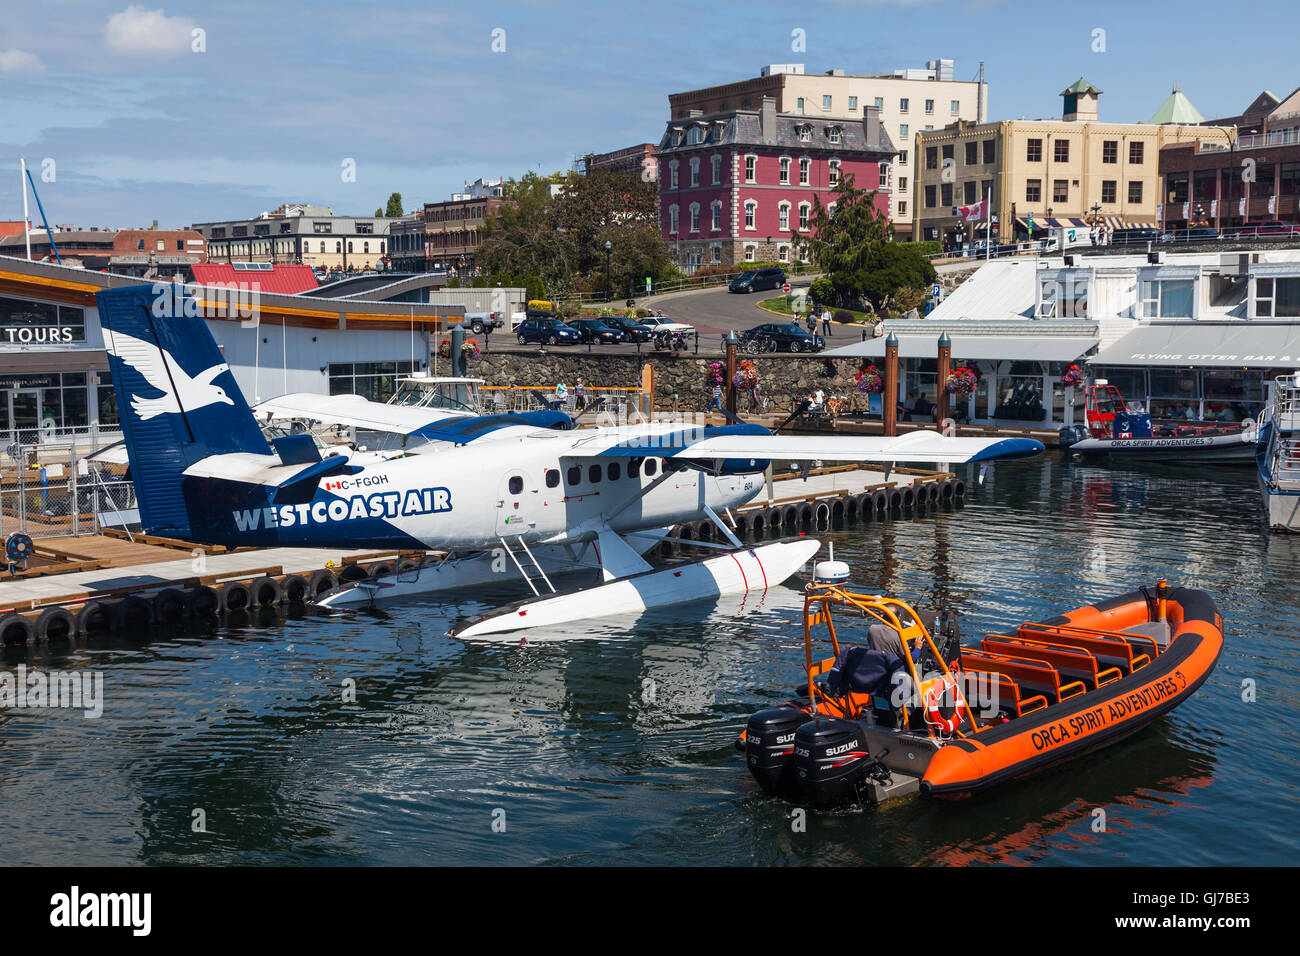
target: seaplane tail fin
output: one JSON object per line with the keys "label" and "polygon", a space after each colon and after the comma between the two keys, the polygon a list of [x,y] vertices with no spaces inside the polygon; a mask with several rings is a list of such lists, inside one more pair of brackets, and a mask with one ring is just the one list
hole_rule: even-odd
{"label": "seaplane tail fin", "polygon": [[221,525],[230,521],[230,504],[219,507],[220,500],[231,496],[217,486],[232,483],[210,478],[186,479],[185,470],[205,459],[223,455],[259,456],[278,464],[201,315],[185,299],[184,287],[160,283],[100,291],[96,300],[143,527],[147,532],[199,541],[217,540],[227,537]]}

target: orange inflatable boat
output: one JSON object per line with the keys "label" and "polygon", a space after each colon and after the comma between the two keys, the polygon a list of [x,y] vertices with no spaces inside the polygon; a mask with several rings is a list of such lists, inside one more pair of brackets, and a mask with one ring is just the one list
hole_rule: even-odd
{"label": "orange inflatable boat", "polygon": [[[737,742],[755,779],[769,792],[820,807],[879,801],[916,792],[936,798],[966,798],[1117,741],[1160,718],[1190,696],[1212,672],[1222,647],[1222,620],[1209,594],[1159,583],[1040,622],[1027,622],[984,637],[978,645],[962,646],[954,621],[932,634],[935,619],[896,599],[850,591],[843,583],[848,569],[835,562],[822,562],[804,597],[805,671],[798,698],[753,714]],[[832,618],[838,610],[864,622],[856,644]],[[834,657],[817,660],[813,652],[814,634],[824,626]]]}

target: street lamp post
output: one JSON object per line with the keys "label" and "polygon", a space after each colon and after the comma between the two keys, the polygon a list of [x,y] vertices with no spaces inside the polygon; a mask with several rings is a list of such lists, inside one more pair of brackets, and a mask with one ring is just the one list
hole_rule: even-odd
{"label": "street lamp post", "polygon": [[612,281],[610,273],[610,260],[612,248],[612,242],[607,240],[604,245],[607,261],[606,276],[607,284],[606,303],[612,302]]}

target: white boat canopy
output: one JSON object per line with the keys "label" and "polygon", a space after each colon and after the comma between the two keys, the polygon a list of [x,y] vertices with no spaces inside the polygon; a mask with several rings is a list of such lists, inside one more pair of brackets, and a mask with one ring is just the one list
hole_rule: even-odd
{"label": "white boat canopy", "polygon": [[1270,324],[1254,321],[1225,323],[1183,322],[1147,325],[1134,329],[1089,360],[1092,365],[1119,366],[1135,365],[1170,367],[1187,366],[1220,367],[1295,368],[1300,366],[1300,324]]}

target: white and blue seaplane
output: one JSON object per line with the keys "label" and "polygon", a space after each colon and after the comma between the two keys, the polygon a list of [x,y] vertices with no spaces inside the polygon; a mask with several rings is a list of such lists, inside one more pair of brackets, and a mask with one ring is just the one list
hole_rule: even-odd
{"label": "white and blue seaplane", "polygon": [[[525,415],[451,415],[420,426],[435,446],[425,453],[361,462],[342,454],[325,454],[309,434],[265,436],[201,317],[156,315],[154,287],[144,285],[101,291],[97,301],[143,526],[147,532],[213,545],[371,548],[446,552],[441,560],[335,588],[316,596],[317,604],[331,607],[517,580],[532,593],[524,600],[462,621],[451,633],[464,639],[778,586],[814,556],[821,543],[804,536],[745,546],[719,516],[759,495],[769,461],[957,463],[1026,457],[1044,448],[1031,439],[954,438],[923,430],[897,437],[775,435],[764,426],[742,423],[720,426],[659,422],[567,429],[556,412],[534,423]],[[676,524],[708,518],[723,536],[706,557],[655,568],[642,556]],[[576,588],[557,590],[551,578],[584,569],[596,579]]]}

